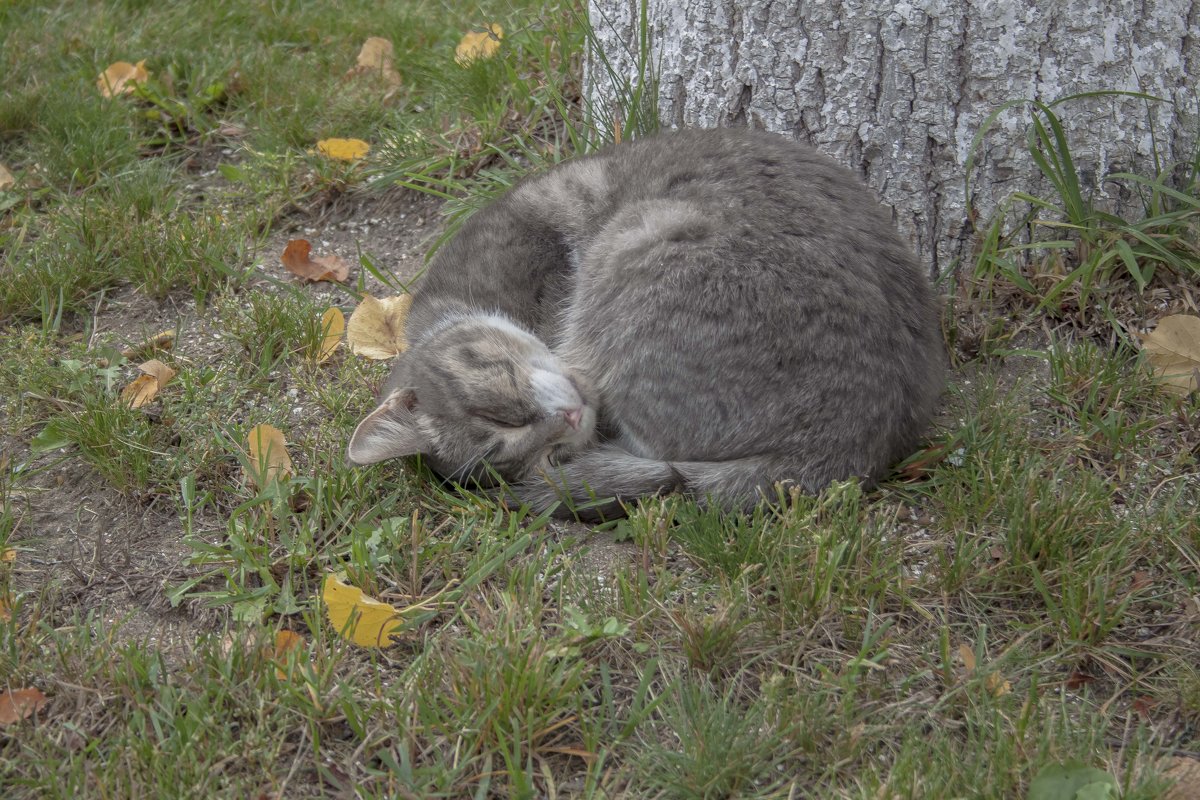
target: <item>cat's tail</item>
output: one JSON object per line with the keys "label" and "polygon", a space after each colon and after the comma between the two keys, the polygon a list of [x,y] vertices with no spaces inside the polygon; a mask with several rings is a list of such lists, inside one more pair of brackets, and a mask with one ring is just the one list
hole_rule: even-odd
{"label": "cat's tail", "polygon": [[624,517],[624,505],[643,497],[679,491],[703,502],[715,504],[728,510],[750,510],[782,478],[776,460],[768,457],[753,457],[715,462],[686,461],[670,462],[638,457],[618,447],[609,445],[589,449],[537,479],[507,487],[518,500],[539,513],[557,504],[555,516],[594,521]]}

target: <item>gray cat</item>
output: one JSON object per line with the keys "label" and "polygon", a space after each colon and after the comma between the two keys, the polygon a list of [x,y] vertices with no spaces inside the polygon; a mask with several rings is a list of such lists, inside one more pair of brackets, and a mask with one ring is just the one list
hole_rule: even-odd
{"label": "gray cat", "polygon": [[455,238],[438,252],[417,290],[406,328],[410,349],[397,359],[378,408],[358,425],[349,444],[349,461],[360,465],[421,452],[440,475],[461,482],[499,476],[517,498],[539,511],[561,500],[560,513],[592,518],[621,514],[621,502],[674,490],[734,511],[750,508],[782,481],[814,494],[833,480],[857,477],[869,485],[916,448],[942,387],[944,353],[930,284],[877,202],[850,172],[806,146],[774,134],[729,129],[677,131],[621,144],[528,178],[467,221]]}

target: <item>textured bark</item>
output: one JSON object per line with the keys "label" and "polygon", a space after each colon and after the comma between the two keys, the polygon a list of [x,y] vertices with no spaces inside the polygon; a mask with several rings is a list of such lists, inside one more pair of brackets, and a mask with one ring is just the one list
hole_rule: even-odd
{"label": "textured bark", "polygon": [[[1151,169],[1154,144],[1166,160],[1190,159],[1195,142],[1197,107],[1196,76],[1200,76],[1200,0],[712,0],[647,0],[648,37],[659,82],[659,114],[663,125],[717,126],[747,124],[803,138],[862,175],[895,214],[895,220],[936,274],[970,252],[964,179],[973,136],[990,113],[1008,100],[1028,98],[1049,102],[1066,95],[1097,90],[1140,90],[1175,102],[1152,104],[1132,98],[1105,97],[1077,100],[1059,107],[1083,180],[1119,212],[1131,209],[1137,198],[1105,196],[1104,176],[1114,171]],[[986,219],[1010,192],[1041,187],[1035,167],[1022,148],[1029,108],[1004,112],[983,143],[970,179],[975,209]],[[590,0],[590,17],[600,52],[618,75],[635,78],[640,0]],[[611,109],[617,101],[612,82],[593,56],[586,78],[588,99]]]}

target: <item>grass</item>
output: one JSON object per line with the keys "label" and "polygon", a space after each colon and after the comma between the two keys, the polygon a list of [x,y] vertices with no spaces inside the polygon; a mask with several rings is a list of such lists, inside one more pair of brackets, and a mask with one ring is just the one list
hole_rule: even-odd
{"label": "grass", "polygon": [[[1044,766],[1077,760],[1113,775],[1124,799],[1160,797],[1170,756],[1195,752],[1200,716],[1200,674],[1195,667],[1200,401],[1161,393],[1124,331],[1147,290],[1168,293],[1196,278],[1194,165],[1172,184],[1165,164],[1151,177],[1113,176],[1145,194],[1144,219],[1115,220],[1080,193],[1056,105],[1035,106],[1030,143],[1058,196],[1035,197],[1020,230],[1055,231],[1045,242],[998,222],[982,240],[974,293],[960,296],[951,331],[957,368],[932,448],[875,491],[850,483],[733,518],[670,497],[647,502],[601,532],[530,518],[444,487],[417,465],[345,466],[344,441],[387,368],[340,350],[322,365],[313,360],[326,307],[353,308],[356,292],[407,284],[363,235],[353,288],[293,284],[276,264],[278,247],[302,227],[319,243],[347,201],[386,217],[398,183],[447,198],[445,225],[430,227],[427,245],[526,171],[653,128],[652,84],[619,87],[628,113],[587,116],[578,104],[578,63],[588,37],[574,6],[342,3],[337,10],[295,2],[15,4],[0,6],[0,160],[19,180],[0,194],[0,412],[0,689],[38,687],[50,701],[33,719],[0,727],[0,793],[7,797],[361,796],[366,797],[1021,797]],[[397,643],[382,650],[348,644],[327,621],[318,596],[330,572],[405,612]],[[247,432],[260,422],[284,429],[295,475],[258,489],[245,478]],[[401,86],[343,80],[363,40],[376,34],[393,40]],[[153,79],[134,96],[103,101],[94,77],[112,61],[146,59]],[[149,406],[130,410],[117,397],[150,354],[179,373]],[[458,37],[491,21],[506,30],[499,56],[463,68],[452,61]],[[327,136],[355,136],[373,144],[364,163],[336,163],[310,151]],[[172,350],[121,354],[168,327],[177,330]],[[304,643],[286,656],[273,645],[278,631],[299,632]]]}

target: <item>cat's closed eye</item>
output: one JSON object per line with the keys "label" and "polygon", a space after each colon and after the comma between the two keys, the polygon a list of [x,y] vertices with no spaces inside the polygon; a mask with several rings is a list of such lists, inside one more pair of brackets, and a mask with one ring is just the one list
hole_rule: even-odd
{"label": "cat's closed eye", "polygon": [[518,420],[514,418],[501,417],[491,413],[476,413],[475,416],[485,422],[500,428],[513,429],[518,429],[526,427],[530,422],[523,420]]}

